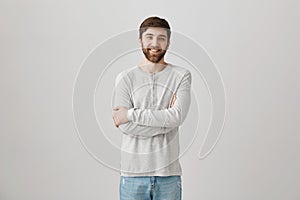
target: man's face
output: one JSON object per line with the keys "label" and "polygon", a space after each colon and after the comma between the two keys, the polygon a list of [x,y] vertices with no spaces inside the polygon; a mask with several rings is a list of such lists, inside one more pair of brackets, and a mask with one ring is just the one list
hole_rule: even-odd
{"label": "man's face", "polygon": [[166,29],[157,27],[150,27],[142,34],[142,38],[140,40],[142,48],[142,50],[145,56],[150,62],[157,63],[163,58],[166,52],[169,45]]}

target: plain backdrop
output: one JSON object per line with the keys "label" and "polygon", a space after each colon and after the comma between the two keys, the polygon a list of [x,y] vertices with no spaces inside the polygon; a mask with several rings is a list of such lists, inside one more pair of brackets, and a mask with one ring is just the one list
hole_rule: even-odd
{"label": "plain backdrop", "polygon": [[96,46],[110,37],[124,31],[136,29],[146,17],[155,15],[168,19],[172,28],[192,38],[204,47],[217,66],[223,79],[227,98],[227,116],[221,139],[212,153],[205,160],[198,160],[197,154],[204,135],[200,133],[196,141],[181,158],[183,173],[183,200],[296,200],[300,199],[299,116],[300,112],[299,55],[300,50],[299,1],[293,0],[209,1],[67,1],[34,1],[0,0],[0,86],[1,90],[0,107],[0,200],[44,200],[119,199],[119,173],[102,165],[89,155],[78,139],[74,125],[72,107],[72,92],[75,79],[83,61]]}

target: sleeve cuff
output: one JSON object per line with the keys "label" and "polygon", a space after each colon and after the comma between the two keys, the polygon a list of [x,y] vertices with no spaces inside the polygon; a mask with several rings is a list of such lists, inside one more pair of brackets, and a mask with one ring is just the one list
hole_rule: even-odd
{"label": "sleeve cuff", "polygon": [[133,112],[135,108],[130,108],[127,112],[127,120],[129,121],[133,121]]}

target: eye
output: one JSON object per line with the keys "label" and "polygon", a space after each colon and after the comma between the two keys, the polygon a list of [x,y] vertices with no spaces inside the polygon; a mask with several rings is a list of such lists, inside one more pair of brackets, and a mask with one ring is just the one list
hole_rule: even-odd
{"label": "eye", "polygon": [[147,36],[146,39],[152,39],[152,36]]}
{"label": "eye", "polygon": [[165,41],[165,38],[157,38],[161,41]]}

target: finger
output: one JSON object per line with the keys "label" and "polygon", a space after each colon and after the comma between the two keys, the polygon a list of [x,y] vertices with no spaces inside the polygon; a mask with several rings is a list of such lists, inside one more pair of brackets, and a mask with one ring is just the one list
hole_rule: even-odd
{"label": "finger", "polygon": [[172,96],[171,105],[170,107],[173,107],[177,97],[176,96],[175,94]]}
{"label": "finger", "polygon": [[117,126],[117,125],[114,115],[113,117],[114,125]]}
{"label": "finger", "polygon": [[113,110],[117,110],[120,109],[120,106],[117,106],[113,108]]}

